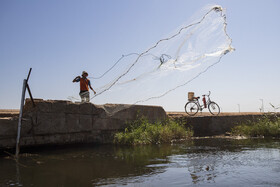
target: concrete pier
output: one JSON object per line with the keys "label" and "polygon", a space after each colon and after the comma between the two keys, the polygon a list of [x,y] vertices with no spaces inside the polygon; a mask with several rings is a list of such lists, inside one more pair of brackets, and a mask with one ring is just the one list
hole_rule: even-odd
{"label": "concrete pier", "polygon": [[228,131],[229,133],[233,127],[241,124],[242,123],[250,121],[254,121],[259,119],[265,114],[259,113],[231,113],[223,114],[216,116],[204,114],[204,115],[189,116],[185,114],[171,113],[167,115],[172,118],[180,121],[184,123],[186,127],[190,127],[192,128],[194,132],[194,136],[198,137],[213,136],[225,135]]}
{"label": "concrete pier", "polygon": [[[28,146],[47,145],[52,144],[59,145],[77,143],[111,143],[115,132],[125,129],[127,125],[127,122],[135,120],[138,114],[147,117],[148,120],[152,122],[163,120],[167,117],[163,107],[153,106],[131,105],[115,104],[95,105],[91,103],[74,103],[69,101],[51,100],[45,101],[41,99],[35,99],[36,108],[33,108],[32,103],[27,98],[24,108],[22,124],[20,146]],[[13,148],[16,144],[16,139],[18,116],[4,116],[0,117],[0,148]]]}
{"label": "concrete pier", "polygon": [[[35,99],[36,106],[34,109],[31,102],[28,98],[25,103],[22,124],[20,146],[56,145],[61,145],[77,143],[112,143],[114,133],[123,130],[127,127],[127,123],[136,119],[138,115],[145,116],[149,121],[154,122],[164,120],[168,117],[181,121],[187,127],[191,127],[194,131],[194,136],[209,136],[222,135],[231,130],[231,128],[243,122],[257,120],[264,114],[258,113],[245,113],[222,114],[218,116],[214,116],[207,114],[198,114],[192,117],[182,113],[166,113],[162,107],[156,106],[133,105],[115,104],[95,105],[91,103],[75,103],[68,101]],[[13,148],[16,144],[17,127],[18,119],[18,114],[14,111],[4,113],[0,111],[0,149]]]}

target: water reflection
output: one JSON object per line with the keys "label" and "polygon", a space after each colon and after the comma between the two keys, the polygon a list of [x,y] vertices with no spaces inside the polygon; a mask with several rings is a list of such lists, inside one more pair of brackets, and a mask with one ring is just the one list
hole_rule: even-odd
{"label": "water reflection", "polygon": [[174,186],[197,185],[218,186],[254,185],[280,185],[280,140],[274,140],[257,139],[245,140],[216,139],[198,139],[169,145],[129,146],[95,145],[66,148],[60,147],[37,151],[33,150],[27,154],[22,154],[19,161],[20,165],[10,158],[5,156],[0,157],[0,186],[100,186],[104,185],[109,186],[120,186],[124,185],[133,186],[141,185],[148,186]]}

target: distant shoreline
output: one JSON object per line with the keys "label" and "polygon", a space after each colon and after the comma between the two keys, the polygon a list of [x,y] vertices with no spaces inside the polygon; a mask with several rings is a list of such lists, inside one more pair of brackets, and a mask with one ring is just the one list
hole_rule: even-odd
{"label": "distant shoreline", "polygon": [[[249,115],[257,115],[268,114],[268,112],[263,113],[261,112],[223,112],[218,115],[219,116],[233,116],[240,115],[238,116]],[[180,117],[181,116],[190,116],[187,113],[183,112],[167,112],[169,111],[166,112],[168,116]],[[201,112],[203,113],[198,112],[195,116],[214,116],[209,112]]]}
{"label": "distant shoreline", "polygon": [[[264,113],[258,112],[222,112],[224,113],[220,113],[219,116],[223,116],[240,115],[260,115]],[[166,110],[166,114],[169,116],[187,116],[189,115],[184,112],[167,111]],[[19,113],[19,109],[0,109],[0,113],[10,113],[14,114]],[[203,113],[198,112],[195,116],[213,116],[208,112],[201,112]]]}
{"label": "distant shoreline", "polygon": [[0,113],[8,113],[10,112],[15,113],[19,113],[19,109],[0,109]]}

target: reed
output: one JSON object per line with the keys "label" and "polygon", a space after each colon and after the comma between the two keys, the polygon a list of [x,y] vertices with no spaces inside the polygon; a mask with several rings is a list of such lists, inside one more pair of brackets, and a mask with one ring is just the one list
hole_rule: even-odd
{"label": "reed", "polygon": [[280,117],[276,116],[268,115],[266,115],[262,117],[255,121],[248,121],[232,128],[232,132],[231,130],[232,135],[238,135],[250,137],[271,137],[280,138]]}
{"label": "reed", "polygon": [[150,123],[145,117],[136,117],[138,118],[134,121],[130,122],[124,132],[120,132],[116,133],[114,139],[114,143],[119,144],[135,145],[142,144],[153,144],[170,143],[172,140],[185,139],[189,138],[193,136],[193,131],[189,128],[185,128],[183,124],[180,124],[180,123],[170,119],[167,119],[166,121],[154,123]]}

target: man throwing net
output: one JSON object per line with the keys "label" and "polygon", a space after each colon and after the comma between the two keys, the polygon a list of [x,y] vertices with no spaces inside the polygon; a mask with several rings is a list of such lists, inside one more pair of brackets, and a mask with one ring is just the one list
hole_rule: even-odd
{"label": "man throwing net", "polygon": [[90,101],[90,97],[89,88],[95,93],[93,94],[96,94],[95,90],[91,87],[91,84],[89,79],[87,79],[88,73],[85,71],[82,72],[82,78],[81,76],[77,76],[72,82],[74,83],[75,82],[80,82],[80,92],[79,94],[81,98],[81,102],[88,102]]}

